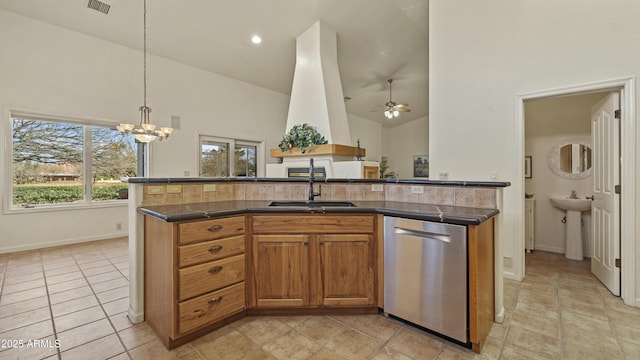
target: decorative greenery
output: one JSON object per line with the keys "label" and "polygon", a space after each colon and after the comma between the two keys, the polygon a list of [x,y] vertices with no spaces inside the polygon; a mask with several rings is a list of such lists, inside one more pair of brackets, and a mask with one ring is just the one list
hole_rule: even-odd
{"label": "decorative greenery", "polygon": [[380,168],[380,177],[381,179],[390,178],[396,178],[396,173],[392,171],[388,172],[387,171],[389,168],[388,157],[384,156],[383,156],[381,160],[379,170]]}
{"label": "decorative greenery", "polygon": [[284,153],[293,147],[298,147],[304,155],[308,149],[317,146],[315,145],[327,144],[327,140],[322,135],[318,133],[316,129],[305,122],[304,124],[294,125],[288,133],[283,138],[279,145],[280,148]]}

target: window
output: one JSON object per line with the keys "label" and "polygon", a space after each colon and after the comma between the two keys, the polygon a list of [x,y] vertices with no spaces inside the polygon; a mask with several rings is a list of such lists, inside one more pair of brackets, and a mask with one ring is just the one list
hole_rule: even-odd
{"label": "window", "polygon": [[[230,139],[217,138],[206,136],[200,136],[200,176],[221,177],[235,176],[236,177],[257,177],[257,160],[259,143],[247,141]],[[230,153],[233,148],[233,155]]]}
{"label": "window", "polygon": [[11,120],[12,141],[11,202],[9,208],[30,208],[57,205],[85,205],[127,199],[127,185],[120,181],[121,177],[136,176],[138,156],[135,141],[131,135],[123,135],[106,123],[53,118],[12,113]]}

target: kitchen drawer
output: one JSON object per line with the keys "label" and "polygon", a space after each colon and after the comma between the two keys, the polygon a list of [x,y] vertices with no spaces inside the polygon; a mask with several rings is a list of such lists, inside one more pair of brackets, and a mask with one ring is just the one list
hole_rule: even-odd
{"label": "kitchen drawer", "polygon": [[244,234],[245,216],[238,216],[234,217],[198,221],[194,222],[182,223],[178,225],[179,232],[178,241],[179,245],[189,244],[197,242],[222,238],[232,236]]}
{"label": "kitchen drawer", "polygon": [[252,227],[254,233],[267,234],[278,234],[291,233],[295,234],[308,233],[372,233],[374,230],[374,217],[368,215],[356,216],[343,215],[339,216],[333,215],[292,215],[288,216],[278,215],[258,215],[252,217]]}
{"label": "kitchen drawer", "polygon": [[245,276],[245,259],[244,254],[193,266],[178,270],[179,294],[179,301],[194,297],[244,280]]}
{"label": "kitchen drawer", "polygon": [[180,268],[209,261],[221,259],[227,257],[244,253],[244,247],[245,239],[244,235],[240,235],[227,238],[188,245],[178,247],[178,265]]}
{"label": "kitchen drawer", "polygon": [[178,333],[182,334],[217,321],[245,309],[245,284],[243,282],[182,302],[178,304]]}

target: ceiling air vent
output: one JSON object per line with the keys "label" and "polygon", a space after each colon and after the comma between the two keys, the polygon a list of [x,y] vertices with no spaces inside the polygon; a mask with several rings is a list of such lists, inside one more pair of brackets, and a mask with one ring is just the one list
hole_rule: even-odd
{"label": "ceiling air vent", "polygon": [[111,5],[101,1],[97,0],[89,0],[87,6],[89,8],[100,12],[106,14],[109,12]]}

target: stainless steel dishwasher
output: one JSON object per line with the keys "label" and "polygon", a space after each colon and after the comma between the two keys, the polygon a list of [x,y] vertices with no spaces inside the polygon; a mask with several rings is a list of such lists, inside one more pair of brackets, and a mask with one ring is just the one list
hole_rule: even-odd
{"label": "stainless steel dishwasher", "polygon": [[441,334],[452,339],[468,344],[468,302],[467,227],[463,226],[385,216],[384,223],[384,312]]}

